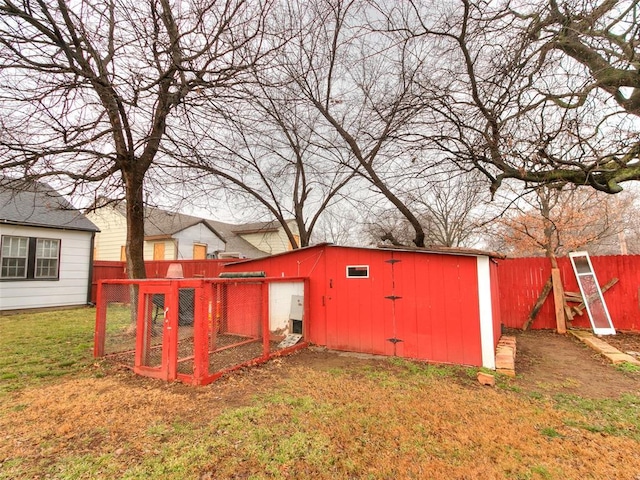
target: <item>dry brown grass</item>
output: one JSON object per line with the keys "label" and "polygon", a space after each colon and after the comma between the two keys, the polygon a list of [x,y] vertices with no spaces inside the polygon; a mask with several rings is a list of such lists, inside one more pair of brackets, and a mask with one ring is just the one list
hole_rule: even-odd
{"label": "dry brown grass", "polygon": [[[584,428],[594,423],[581,409],[561,409],[549,398],[536,398],[508,389],[482,387],[471,381],[464,371],[415,366],[396,362],[360,360],[346,357],[332,360],[332,368],[310,351],[232,376],[209,387],[195,389],[179,384],[170,385],[111,370],[102,378],[84,375],[61,379],[43,386],[26,388],[4,399],[0,407],[0,478],[251,478],[369,478],[376,479],[417,478],[488,479],[496,478],[637,479],[640,474],[640,434],[635,426],[620,419],[617,431]],[[92,373],[103,375],[101,367],[95,366]]]}

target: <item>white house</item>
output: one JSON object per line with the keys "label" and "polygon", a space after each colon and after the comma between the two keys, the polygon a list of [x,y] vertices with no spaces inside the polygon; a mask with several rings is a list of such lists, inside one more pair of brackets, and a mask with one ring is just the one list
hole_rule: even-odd
{"label": "white house", "polygon": [[50,307],[86,305],[90,300],[92,255],[94,238],[99,229],[53,189],[44,183],[4,178],[0,178],[0,311]]}
{"label": "white house", "polygon": [[[236,225],[168,211],[153,207],[145,207],[145,231],[144,254],[145,260],[179,260],[232,257],[245,258],[259,258],[270,254],[281,253],[291,248],[283,228],[276,222],[265,222]],[[94,256],[96,260],[124,261],[126,257],[126,237],[127,233],[125,205],[121,202],[101,199],[93,209],[87,213],[87,217],[100,228],[101,232],[96,236]],[[297,233],[296,225],[292,223],[293,231]]]}

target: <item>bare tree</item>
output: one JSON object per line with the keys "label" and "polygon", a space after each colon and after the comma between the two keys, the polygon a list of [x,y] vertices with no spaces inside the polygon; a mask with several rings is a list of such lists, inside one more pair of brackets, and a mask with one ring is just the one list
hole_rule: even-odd
{"label": "bare tree", "polygon": [[412,40],[390,36],[375,25],[381,20],[370,2],[355,0],[324,0],[304,2],[289,2],[291,28],[301,34],[281,51],[276,69],[279,80],[297,96],[318,112],[324,131],[331,130],[337,134],[335,147],[346,151],[363,177],[389,200],[407,220],[414,230],[413,244],[424,247],[425,233],[419,220],[402,198],[397,186],[398,179],[409,172],[411,156],[406,149],[412,138],[412,122],[425,104],[415,95],[416,75],[422,65],[422,58],[414,50]]}
{"label": "bare tree", "polygon": [[0,166],[4,172],[36,177],[57,176],[79,183],[87,182],[124,192],[127,212],[127,258],[129,275],[134,278],[145,277],[143,257],[144,219],[143,212],[145,179],[151,171],[168,129],[190,112],[178,108],[204,92],[213,91],[223,99],[226,88],[240,81],[242,73],[259,62],[264,49],[263,36],[265,6],[262,2],[239,0],[198,0],[172,3],[168,0],[90,0],[49,2],[28,0],[19,3],[3,0],[0,4],[0,107],[1,111]]}
{"label": "bare tree", "polygon": [[[293,248],[308,246],[317,223],[326,210],[338,201],[357,172],[349,160],[348,152],[335,147],[332,131],[323,131],[318,121],[318,114],[280,84],[273,84],[263,72],[254,71],[252,84],[243,89],[238,99],[222,108],[209,104],[211,108],[216,108],[223,116],[214,123],[209,118],[201,118],[187,125],[172,138],[171,155],[200,178],[197,184],[206,186],[219,185],[238,201],[244,200],[244,209],[261,210],[278,221],[286,233]],[[295,231],[290,224],[291,218],[296,222]]]}
{"label": "bare tree", "polygon": [[387,17],[388,29],[399,36],[441,45],[443,54],[436,65],[431,64],[424,91],[439,92],[424,98],[429,103],[422,130],[424,143],[443,152],[465,169],[473,166],[491,178],[494,192],[505,179],[513,178],[532,183],[551,183],[564,182],[589,186],[608,193],[620,192],[622,182],[640,179],[640,143],[638,139],[638,121],[640,98],[638,24],[639,5],[637,1],[570,1],[559,4],[554,0],[538,1],[516,9],[511,2],[474,2],[459,0],[443,4],[440,19],[434,19],[434,1],[412,0],[407,8],[379,9]]}
{"label": "bare tree", "polygon": [[[485,226],[490,220],[487,210],[489,196],[486,184],[477,174],[463,174],[449,171],[442,173],[431,173],[429,179],[421,178],[403,186],[405,201],[420,221],[426,233],[425,244],[430,246],[471,247],[477,243],[481,234],[485,231]],[[367,231],[374,242],[388,242],[395,245],[408,245],[411,240],[411,226],[393,210],[378,212],[369,219]]]}

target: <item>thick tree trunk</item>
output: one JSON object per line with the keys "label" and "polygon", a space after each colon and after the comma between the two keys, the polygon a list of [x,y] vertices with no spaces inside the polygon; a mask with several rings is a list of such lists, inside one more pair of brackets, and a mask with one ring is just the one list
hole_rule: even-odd
{"label": "thick tree trunk", "polygon": [[127,264],[128,277],[132,279],[139,279],[146,278],[146,274],[144,260],[144,213],[143,180],[144,176],[133,173],[124,174],[126,190],[125,192],[127,221],[126,258]]}

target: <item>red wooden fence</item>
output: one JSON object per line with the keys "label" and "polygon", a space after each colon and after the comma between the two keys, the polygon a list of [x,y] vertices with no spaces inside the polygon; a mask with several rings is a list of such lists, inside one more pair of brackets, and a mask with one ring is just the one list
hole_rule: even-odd
{"label": "red wooden fence", "polygon": [[[550,261],[546,258],[516,258],[512,259],[499,260],[498,277],[500,297],[501,320],[506,327],[521,328],[551,273]],[[640,331],[640,255],[627,255],[625,256],[592,256],[591,259],[596,276],[601,286],[613,278],[618,278],[619,282],[603,294],[614,326],[618,330]],[[556,325],[554,310],[553,295],[550,294],[530,328],[539,328],[554,329]],[[558,263],[565,291],[580,292],[569,258],[559,258]],[[575,317],[572,325],[579,327],[591,327],[586,311],[583,314]]]}
{"label": "red wooden fence", "polygon": [[[209,259],[207,260],[178,260],[146,261],[145,265],[147,278],[164,278],[170,264],[178,263],[182,265],[184,278],[217,278],[222,270],[222,265],[237,260],[233,259]],[[126,263],[117,261],[94,261],[93,268],[91,298],[92,303],[96,303],[97,284],[99,280],[112,279],[127,279],[126,267]]]}
{"label": "red wooden fence", "polygon": [[[500,290],[500,313],[503,324],[508,327],[521,328],[551,272],[549,259],[539,257],[498,260],[498,283]],[[615,328],[619,330],[640,331],[640,255],[629,255],[625,256],[591,256],[594,271],[601,286],[614,277],[619,279],[618,283],[605,293],[604,297]],[[224,264],[235,260],[213,260],[145,261],[147,278],[163,278],[166,274],[168,267],[171,263],[182,263],[185,278],[200,277],[208,278],[218,277]],[[126,279],[125,262],[95,261],[93,271],[92,300],[95,304],[96,287],[99,279]],[[553,295],[549,295],[538,315],[530,327],[536,329],[555,329],[555,321]],[[559,258],[558,262],[564,287],[568,291],[578,292],[579,290],[570,262],[568,258]],[[579,327],[590,327],[586,311],[583,315],[574,317],[573,325]]]}

